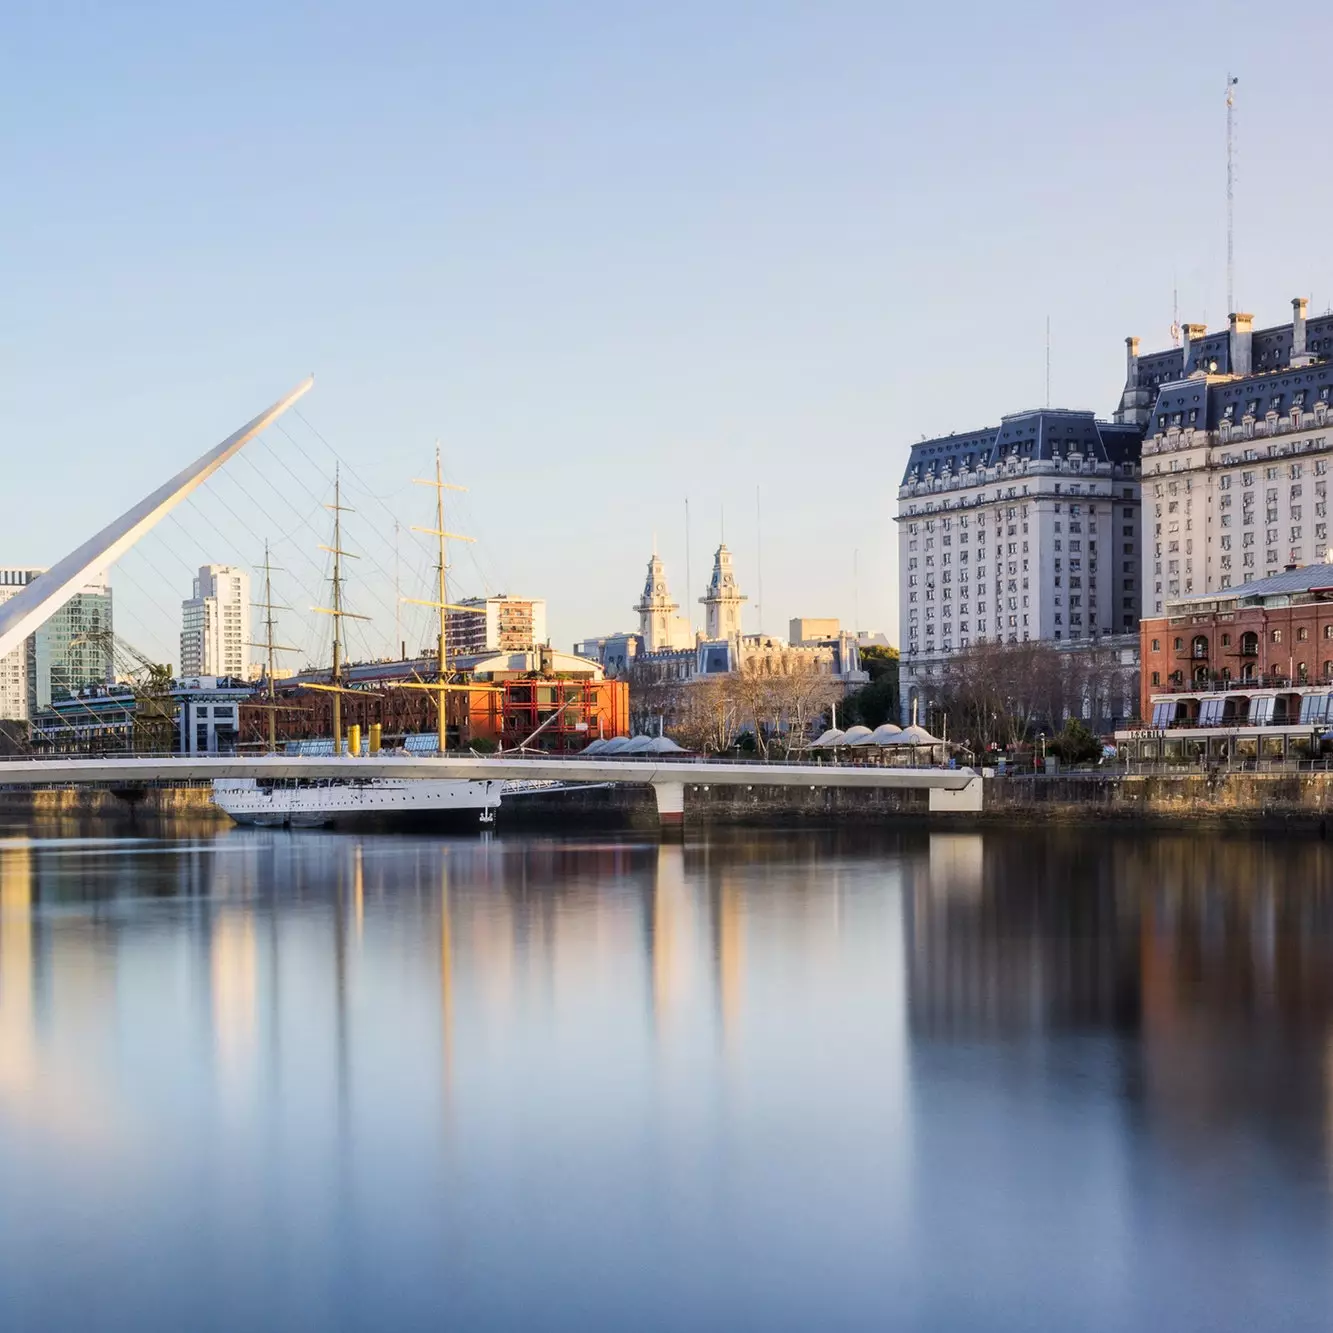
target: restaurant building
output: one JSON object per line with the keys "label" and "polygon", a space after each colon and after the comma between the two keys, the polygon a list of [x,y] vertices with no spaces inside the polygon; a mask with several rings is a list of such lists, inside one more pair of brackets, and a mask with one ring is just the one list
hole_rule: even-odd
{"label": "restaurant building", "polygon": [[1333,563],[1288,568],[1272,577],[1217,592],[1195,594],[1166,601],[1165,614],[1141,621],[1142,680],[1140,707],[1145,726],[1117,734],[1133,755],[1144,758],[1303,758],[1320,750],[1322,734],[1333,725]]}

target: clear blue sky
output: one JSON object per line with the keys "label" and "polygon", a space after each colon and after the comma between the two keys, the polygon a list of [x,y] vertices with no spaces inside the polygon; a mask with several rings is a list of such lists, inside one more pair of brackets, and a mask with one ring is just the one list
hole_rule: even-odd
{"label": "clear blue sky", "polygon": [[[853,551],[860,550],[860,624],[896,634],[895,491],[908,445],[922,434],[974,427],[1044,398],[1044,321],[1052,320],[1054,401],[1109,413],[1122,383],[1124,335],[1165,344],[1175,278],[1183,319],[1225,322],[1223,83],[1229,65],[1239,74],[1238,303],[1275,323],[1296,293],[1333,306],[1333,271],[1325,238],[1333,188],[1324,161],[1325,96],[1309,60],[1333,41],[1333,12],[1217,4],[891,6],[882,3],[472,4],[67,4],[56,1],[7,7],[0,56],[4,344],[0,375],[0,563],[47,563],[312,369],[319,378],[305,415],[407,522],[425,520],[424,495],[403,489],[442,437],[451,475],[472,488],[459,520],[482,540],[459,582],[547,596],[556,643],[628,626],[655,530],[678,598],[685,599],[683,499],[693,508],[693,595],[700,593],[723,506],[743,588],[755,595],[755,485],[763,490],[765,628],[799,614],[853,616]],[[257,540],[314,508],[263,450],[184,515],[198,542],[170,524],[148,539],[115,580],[127,636],[174,658],[175,607],[202,555],[248,563]],[[365,500],[350,535],[388,571],[388,510]],[[382,574],[365,565],[362,603],[388,606]],[[251,501],[249,533],[226,512]],[[311,598],[293,586],[282,597],[304,611]],[[392,637],[391,609],[371,633]]]}

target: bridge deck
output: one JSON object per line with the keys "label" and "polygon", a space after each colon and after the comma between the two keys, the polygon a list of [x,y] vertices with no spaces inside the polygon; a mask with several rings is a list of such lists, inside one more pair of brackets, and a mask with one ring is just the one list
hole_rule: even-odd
{"label": "bridge deck", "polygon": [[191,757],[127,757],[0,760],[0,786],[185,782],[216,779],[284,779],[375,778],[503,780],[523,779],[621,783],[637,785],[689,784],[962,789],[980,775],[976,769],[898,768],[772,763],[511,757],[476,757],[385,755],[359,758],[265,756]]}

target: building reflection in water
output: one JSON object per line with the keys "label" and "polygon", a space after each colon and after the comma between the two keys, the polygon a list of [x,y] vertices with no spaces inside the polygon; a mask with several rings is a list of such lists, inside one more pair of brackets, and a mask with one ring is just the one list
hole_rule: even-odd
{"label": "building reflection in water", "polygon": [[114,1057],[116,981],[114,953],[106,947],[113,926],[96,911],[67,930],[52,931],[42,917],[44,853],[41,844],[18,838],[0,840],[0,1122],[11,1117],[14,1124],[47,1135],[67,1146],[100,1147],[120,1109],[115,1089],[106,1072]]}
{"label": "building reflection in water", "polygon": [[1015,1053],[1086,1051],[1091,1038],[1123,1108],[1184,1161],[1228,1135],[1260,1126],[1273,1152],[1333,1156],[1333,879],[1326,847],[1316,842],[1048,830],[1039,837],[1005,833],[916,835],[886,846],[884,837],[750,834],[686,843],[499,838],[486,842],[245,833],[170,848],[9,841],[0,845],[0,1104],[5,1114],[74,1134],[111,1123],[110,1106],[127,1101],[152,1124],[147,1088],[206,1058],[208,1082],[230,1109],[283,1103],[285,1114],[345,1129],[362,1107],[453,1122],[505,1098],[572,1097],[611,1067],[653,1067],[687,1107],[704,1069],[722,1073],[721,1096],[771,1085],[774,1098],[819,1085],[822,1042],[856,1043],[868,1070],[862,1094],[903,1152],[913,1140],[912,1061],[927,1052],[993,1042],[1033,1077],[1091,1077],[1088,1065],[1025,1066]]}
{"label": "building reflection in water", "polygon": [[0,1099],[13,1105],[33,1096],[33,1084],[37,1077],[36,1006],[36,965],[33,914],[33,885],[32,852],[22,839],[0,844]]}
{"label": "building reflection in water", "polygon": [[[918,1044],[1019,1037],[1053,1041],[1107,1037],[1105,1072],[1118,1083],[1123,1102],[1173,1155],[1213,1162],[1227,1137],[1261,1127],[1271,1152],[1297,1160],[1312,1152],[1333,1163],[1333,1058],[1333,870],[1321,842],[1209,836],[1153,836],[1050,830],[1037,837],[989,832],[961,855],[958,837],[931,835],[929,853],[911,863],[909,997],[911,1030]],[[1078,1061],[1068,1067],[1072,1079],[1100,1076]]]}

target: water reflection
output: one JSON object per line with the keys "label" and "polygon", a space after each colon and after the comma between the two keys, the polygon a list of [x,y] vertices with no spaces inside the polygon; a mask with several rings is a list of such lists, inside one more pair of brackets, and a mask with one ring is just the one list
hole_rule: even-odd
{"label": "water reflection", "polygon": [[[0,1192],[23,1203],[24,1227],[0,1221],[0,1305],[16,1290],[29,1322],[86,1323],[99,1274],[127,1272],[121,1326],[324,1323],[332,1327],[409,1326],[444,1307],[461,1324],[541,1323],[553,1290],[580,1311],[579,1325],[811,1327],[842,1310],[848,1323],[973,1323],[968,1290],[989,1290],[994,1326],[1028,1309],[1034,1281],[1049,1326],[1134,1327],[1154,1318],[1229,1327],[1278,1298],[1297,1314],[1327,1314],[1328,1291],[1303,1267],[1330,1235],[1327,1185],[1333,1157],[1333,888],[1324,844],[1086,834],[747,834],[679,844],[496,837],[457,842],[237,831],[180,841],[0,838]],[[1180,1274],[1218,1266],[1244,1237],[1245,1290],[1216,1305]],[[79,1281],[59,1283],[43,1235],[67,1235]],[[571,1247],[602,1262],[570,1266]]]}

